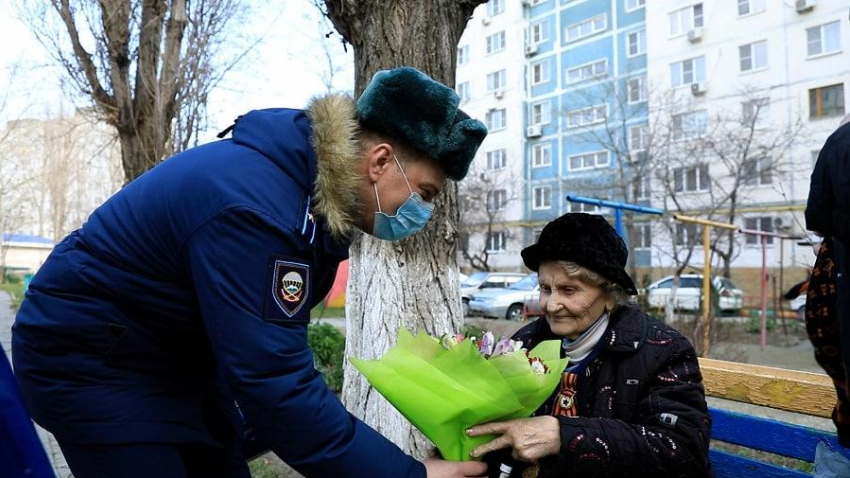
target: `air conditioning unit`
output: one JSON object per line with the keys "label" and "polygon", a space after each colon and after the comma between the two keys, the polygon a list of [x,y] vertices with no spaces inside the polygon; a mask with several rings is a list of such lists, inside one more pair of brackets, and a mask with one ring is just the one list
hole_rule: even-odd
{"label": "air conditioning unit", "polygon": [[522,0],[522,5],[525,6],[531,6],[532,4],[532,0]]}
{"label": "air conditioning unit", "polygon": [[504,95],[504,90],[495,90],[493,94],[496,99],[502,99]]}
{"label": "air conditioning unit", "polygon": [[703,28],[695,28],[688,31],[687,36],[689,42],[693,43],[697,43],[702,39],[704,32]]}
{"label": "air conditioning unit", "polygon": [[700,96],[704,94],[707,90],[707,85],[704,83],[699,82],[701,83],[695,83],[691,84],[691,93],[696,96]]}
{"label": "air conditioning unit", "polygon": [[529,138],[534,138],[542,136],[542,126],[540,125],[531,125],[527,127],[526,136]]}
{"label": "air conditioning unit", "polygon": [[816,5],[816,0],[796,0],[795,6],[798,13],[804,13],[812,10]]}
{"label": "air conditioning unit", "polygon": [[527,56],[531,56],[535,55],[538,51],[538,45],[536,44],[530,44],[525,47],[525,55]]}
{"label": "air conditioning unit", "polygon": [[490,25],[491,21],[490,17],[488,16],[484,16],[481,20],[482,24],[486,26],[489,25]]}
{"label": "air conditioning unit", "polygon": [[785,215],[781,215],[775,217],[773,221],[775,230],[781,230],[789,228],[792,226],[792,222],[791,217]]}

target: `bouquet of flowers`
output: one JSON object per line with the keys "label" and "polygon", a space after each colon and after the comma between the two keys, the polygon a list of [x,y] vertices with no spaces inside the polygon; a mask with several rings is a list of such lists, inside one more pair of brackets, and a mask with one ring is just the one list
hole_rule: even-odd
{"label": "bouquet of flowers", "polygon": [[447,335],[439,339],[421,332],[415,336],[405,329],[400,329],[397,345],[377,360],[350,359],[352,363],[393,406],[437,446],[443,458],[456,461],[469,460],[472,449],[494,437],[469,437],[465,432],[470,426],[493,421],[501,421],[530,416],[555,389],[568,360],[560,358],[560,340],[542,342],[530,352],[522,348],[522,343],[505,338],[495,341],[492,333],[486,333],[480,338],[467,338],[461,335]]}

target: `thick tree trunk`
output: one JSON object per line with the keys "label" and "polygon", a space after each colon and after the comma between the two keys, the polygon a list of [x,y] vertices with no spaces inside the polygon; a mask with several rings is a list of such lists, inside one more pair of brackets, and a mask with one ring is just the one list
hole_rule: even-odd
{"label": "thick tree trunk", "polygon": [[[364,235],[352,244],[346,311],[346,356],[370,359],[378,357],[394,344],[400,327],[436,334],[459,331],[463,324],[457,266],[458,209],[456,184],[449,182],[437,202],[434,217],[423,231],[409,239],[395,244]],[[376,71],[401,66],[411,66],[421,70],[447,85],[454,85],[456,47],[471,12],[482,0],[402,0],[391,2],[372,0],[327,0],[328,15],[342,35],[354,48],[356,78],[355,89],[359,96]],[[350,364],[346,362],[343,401],[347,408],[412,455],[421,458],[427,455],[432,446],[396,410],[377,394]]]}
{"label": "thick tree trunk", "polygon": [[128,183],[156,165],[167,156],[168,136],[164,137],[157,130],[161,128],[144,127],[141,131],[135,131],[127,134],[119,133],[119,140],[121,147],[122,166],[125,176],[125,183]]}

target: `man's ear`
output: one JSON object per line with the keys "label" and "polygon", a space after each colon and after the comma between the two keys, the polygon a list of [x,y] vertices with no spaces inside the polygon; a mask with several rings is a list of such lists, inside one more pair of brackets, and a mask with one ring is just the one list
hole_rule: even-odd
{"label": "man's ear", "polygon": [[387,143],[378,143],[369,147],[365,153],[367,157],[367,174],[371,182],[375,183],[381,175],[385,173],[389,167],[393,164],[393,147]]}

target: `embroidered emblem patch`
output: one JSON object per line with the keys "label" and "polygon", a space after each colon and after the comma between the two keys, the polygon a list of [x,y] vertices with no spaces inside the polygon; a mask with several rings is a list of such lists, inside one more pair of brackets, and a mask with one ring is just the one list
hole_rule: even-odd
{"label": "embroidered emblem patch", "polygon": [[288,317],[292,317],[297,314],[307,301],[310,281],[308,265],[280,260],[276,260],[274,264],[274,268],[272,288],[272,294],[277,304],[280,308]]}

